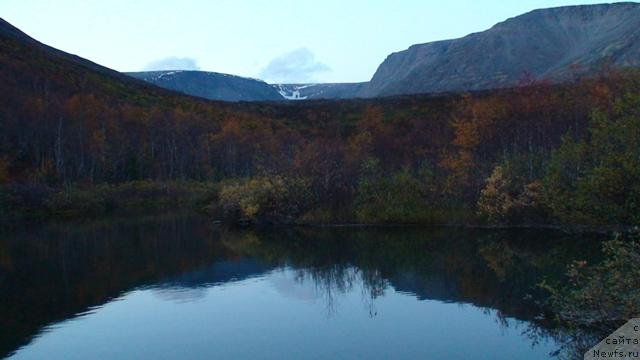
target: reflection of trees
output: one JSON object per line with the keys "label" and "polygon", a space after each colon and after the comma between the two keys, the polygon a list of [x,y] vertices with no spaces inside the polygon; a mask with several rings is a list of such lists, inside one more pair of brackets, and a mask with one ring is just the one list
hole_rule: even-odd
{"label": "reflection of trees", "polygon": [[320,271],[338,266],[355,266],[363,275],[363,282],[375,293],[384,290],[385,284],[392,284],[397,290],[411,292],[419,298],[473,303],[477,306],[498,309],[512,316],[531,317],[540,313],[528,311],[532,305],[523,306],[523,298],[535,297],[538,283],[545,276],[562,276],[565,265],[577,256],[591,256],[588,246],[574,246],[572,242],[563,240],[558,236],[541,239],[519,233],[474,232],[448,229],[431,230],[419,229],[364,229],[347,231],[336,229],[314,229],[310,230],[288,231],[287,235],[274,232],[255,234],[261,238],[249,254],[295,267]]}
{"label": "reflection of trees", "polygon": [[[364,229],[272,228],[265,231],[236,231],[212,228],[203,217],[173,216],[153,217],[52,226],[0,237],[0,354],[6,354],[27,341],[46,324],[74,316],[92,306],[100,305],[130,289],[160,282],[173,281],[177,287],[191,288],[209,284],[211,280],[224,281],[219,268],[211,267],[212,262],[233,264],[230,272],[258,272],[275,267],[285,267],[295,270],[297,282],[311,283],[331,314],[338,311],[340,299],[356,289],[361,289],[363,304],[371,317],[377,314],[375,302],[391,285],[396,291],[413,294],[418,298],[471,304],[484,309],[503,326],[509,325],[508,318],[523,320],[530,325],[526,332],[533,342],[552,337],[570,349],[580,336],[556,329],[541,317],[542,309],[535,303],[541,299],[536,286],[544,277],[559,278],[572,260],[592,257],[595,252],[584,242],[570,241],[557,234],[542,237],[537,232],[481,231],[449,229],[386,228]],[[245,262],[248,258],[255,259],[265,266]]]}
{"label": "reflection of trees", "polygon": [[314,285],[315,291],[323,298],[328,314],[332,315],[337,313],[337,306],[339,298],[352,290],[355,284],[359,282],[357,270],[343,265],[337,265],[332,267],[311,269],[296,269],[296,281],[302,284],[310,279]]}
{"label": "reflection of trees", "polygon": [[609,334],[602,332],[575,328],[555,327],[544,327],[534,322],[529,324],[524,333],[534,345],[552,338],[559,347],[550,355],[560,360],[580,360],[584,358],[584,353],[605,338]]}
{"label": "reflection of trees", "polygon": [[499,280],[504,281],[508,270],[514,266],[514,259],[515,255],[511,248],[500,242],[493,241],[482,244],[479,249],[479,253],[486,261],[489,268],[493,270]]}
{"label": "reflection of trees", "polygon": [[[226,230],[221,233],[220,237],[224,245],[236,253],[256,257],[264,261],[277,265],[291,267],[295,273],[295,281],[302,283],[311,283],[315,291],[323,300],[329,316],[337,313],[339,299],[353,290],[356,286],[361,289],[363,302],[371,317],[376,315],[375,299],[383,295],[385,290],[389,286],[389,282],[378,268],[371,266],[366,267],[354,266],[351,253],[354,249],[332,245],[310,248],[306,247],[314,240],[305,238],[311,234],[296,231],[272,232],[232,231]],[[341,239],[329,236],[328,239],[332,241]]]}
{"label": "reflection of trees", "polygon": [[[469,303],[486,310],[488,315],[494,317],[500,326],[509,327],[509,318],[516,318],[516,323],[524,325],[523,334],[529,337],[533,344],[552,338],[562,346],[557,355],[561,357],[582,348],[579,343],[594,344],[586,332],[570,332],[566,329],[556,328],[552,321],[545,320],[542,303],[545,295],[537,286],[542,279],[553,278],[558,280],[562,278],[567,264],[578,258],[593,258],[598,252],[596,243],[576,240],[559,233],[543,233],[532,231],[478,231],[446,229],[281,229],[266,231],[221,234],[225,244],[237,251],[298,270],[298,281],[313,281],[330,312],[335,312],[339,297],[353,289],[355,284],[363,289],[363,302],[372,316],[376,314],[375,299],[383,295],[388,286],[392,286],[398,291],[413,293],[418,299],[432,299],[450,302]],[[246,236],[251,237],[252,241],[238,239]]]}
{"label": "reflection of trees", "polygon": [[363,287],[362,298],[370,317],[377,316],[377,311],[375,307],[375,299],[384,295],[385,291],[389,285],[389,283],[378,270],[368,270],[362,272],[363,282],[364,286]]}
{"label": "reflection of trees", "polygon": [[311,281],[317,294],[321,296],[327,309],[329,315],[337,314],[339,298],[353,291],[354,288],[360,288],[363,302],[371,318],[377,314],[375,308],[375,299],[383,295],[385,290],[388,286],[388,281],[383,278],[380,274],[374,271],[364,271],[358,268],[343,264],[337,264],[332,267],[308,269],[295,269],[296,273],[295,280],[301,284]]}

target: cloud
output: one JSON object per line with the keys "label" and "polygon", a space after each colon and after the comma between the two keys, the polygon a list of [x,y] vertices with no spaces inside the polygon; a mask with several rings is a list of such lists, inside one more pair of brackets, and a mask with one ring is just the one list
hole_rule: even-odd
{"label": "cloud", "polygon": [[192,58],[184,57],[183,58],[177,57],[166,57],[168,58],[159,59],[151,62],[145,66],[145,70],[149,71],[170,70],[200,70],[196,60]]}
{"label": "cloud", "polygon": [[300,48],[281,55],[275,58],[260,72],[259,77],[264,80],[271,83],[303,83],[316,81],[316,75],[325,72],[330,71],[329,67],[315,59],[315,55],[311,51],[306,48]]}

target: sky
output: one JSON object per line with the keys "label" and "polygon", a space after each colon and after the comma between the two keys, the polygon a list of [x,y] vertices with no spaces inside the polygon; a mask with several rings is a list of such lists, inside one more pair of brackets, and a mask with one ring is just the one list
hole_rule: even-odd
{"label": "sky", "polygon": [[537,8],[600,3],[604,1],[535,0],[313,0],[77,0],[0,0],[0,16],[37,40],[64,51],[75,54],[119,71],[166,70],[206,70],[258,78],[274,83],[333,82],[351,82],[368,81],[382,61],[391,53],[403,50],[414,44],[461,37],[470,33],[486,30],[497,23]]}

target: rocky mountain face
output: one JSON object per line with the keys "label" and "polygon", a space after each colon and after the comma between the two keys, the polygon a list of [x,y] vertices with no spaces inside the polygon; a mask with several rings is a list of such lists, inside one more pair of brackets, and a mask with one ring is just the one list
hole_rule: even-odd
{"label": "rocky mountain face", "polygon": [[292,100],[323,99],[340,99],[355,98],[367,83],[322,83],[320,84],[276,84],[272,85],[285,99]]}
{"label": "rocky mountain face", "polygon": [[370,82],[359,92],[358,96],[371,97],[407,94],[490,89],[516,85],[525,76],[559,82],[579,74],[593,74],[606,63],[615,67],[640,67],[640,3],[617,3],[609,4],[565,7],[537,10],[505,21],[484,32],[475,33],[459,39],[415,45],[404,51],[391,54],[380,66]]}
{"label": "rocky mountain face", "polygon": [[283,96],[270,85],[260,80],[213,72],[195,71],[159,71],[126,73],[129,75],[138,79],[143,80],[158,86],[191,95],[213,100],[231,101],[235,102],[240,101],[269,101],[286,100]]}

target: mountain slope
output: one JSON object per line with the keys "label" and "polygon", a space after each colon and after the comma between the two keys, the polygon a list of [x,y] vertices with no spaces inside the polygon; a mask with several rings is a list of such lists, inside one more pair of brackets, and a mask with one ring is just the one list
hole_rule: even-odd
{"label": "mountain slope", "polygon": [[208,136],[218,130],[220,122],[228,116],[240,116],[226,103],[204,100],[158,87],[40,43],[25,34],[5,21],[0,21],[0,118],[0,182],[29,180],[56,183],[71,181],[116,181],[145,178],[163,178],[204,176],[208,170],[202,146]]}
{"label": "mountain slope", "polygon": [[539,79],[558,81],[569,79],[575,73],[592,74],[605,61],[616,67],[640,66],[640,3],[618,3],[614,4],[562,7],[533,11],[498,24],[486,31],[469,35],[463,38],[415,45],[404,51],[392,54],[381,64],[369,84],[360,92],[361,96],[371,97],[404,94],[488,89],[513,86],[528,73]]}
{"label": "mountain slope", "polygon": [[148,82],[158,86],[191,95],[213,100],[232,101],[252,101],[285,100],[278,92],[265,82],[258,80],[220,73],[197,71],[154,71],[152,72],[139,72],[127,73],[131,76]]}
{"label": "mountain slope", "polygon": [[[61,60],[69,64],[78,65],[85,70],[90,70],[104,76],[137,86],[146,89],[150,87],[139,81],[135,81],[129,77],[121,73],[72,54],[67,53],[42,43],[32,38],[0,17],[0,40],[2,40],[2,49],[4,53],[8,54],[12,51],[12,55],[27,55],[14,53],[18,48],[18,44],[21,46],[28,46],[28,51],[41,51],[33,58],[23,62],[24,66],[36,62],[41,55],[45,55],[51,59]],[[53,68],[48,69],[53,71]]]}
{"label": "mountain slope", "polygon": [[[92,94],[99,97],[104,101],[111,100],[123,101],[134,100],[139,103],[158,103],[197,100],[191,97],[161,88],[131,77],[72,54],[67,53],[44,44],[30,37],[0,17],[0,93],[12,95],[0,97],[0,110],[20,111],[30,99],[40,98],[47,102],[61,101],[77,94]],[[13,108],[6,104],[14,104]]]}

